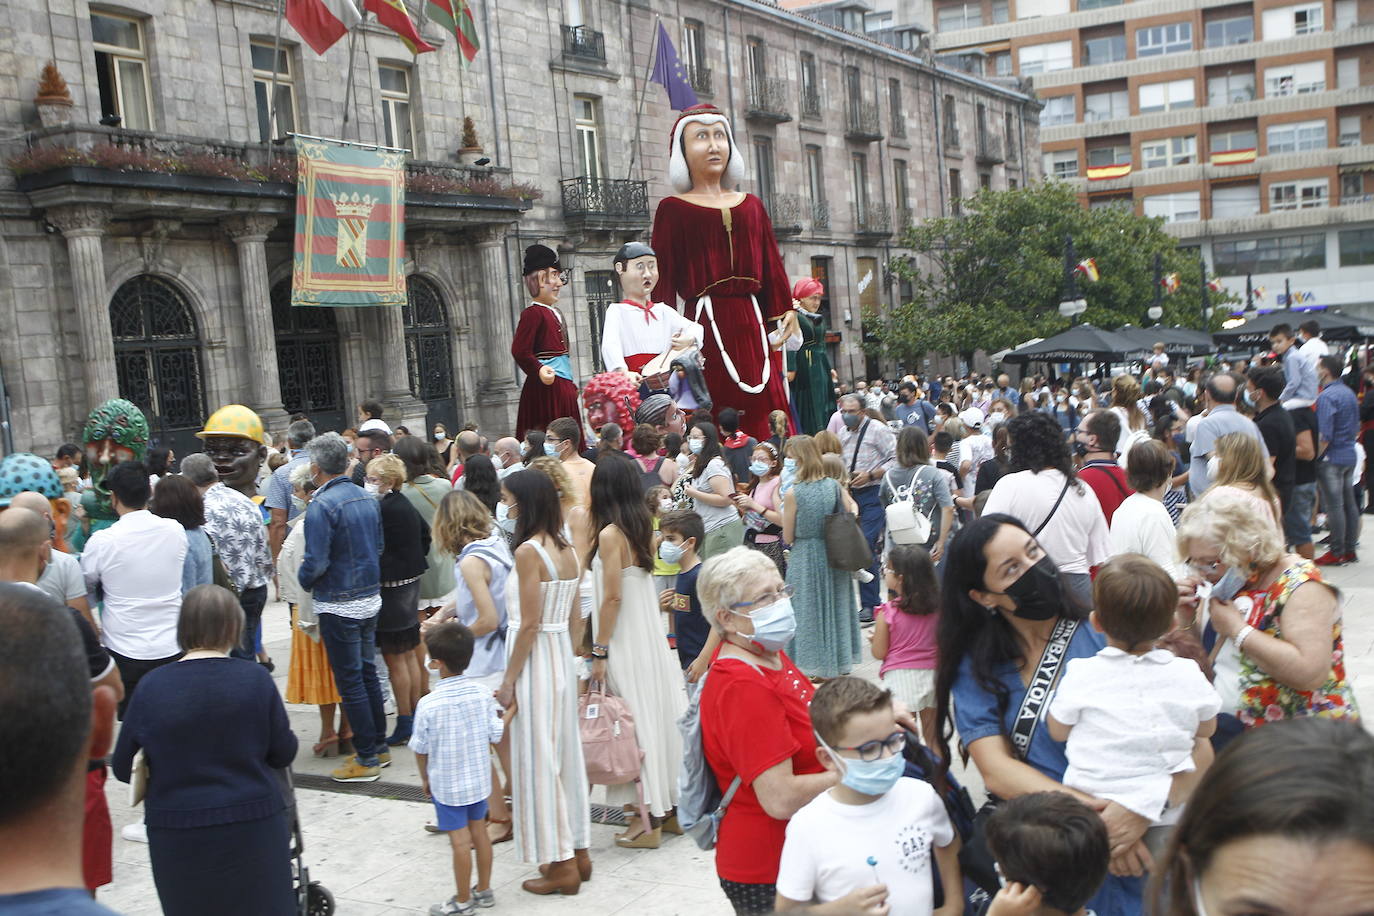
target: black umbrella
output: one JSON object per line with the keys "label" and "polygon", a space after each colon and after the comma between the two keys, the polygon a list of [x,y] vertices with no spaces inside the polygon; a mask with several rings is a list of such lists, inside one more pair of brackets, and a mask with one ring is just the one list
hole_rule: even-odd
{"label": "black umbrella", "polygon": [[1123,335],[1082,324],[1034,344],[1019,348],[1006,355],[1003,361],[1012,363],[1041,362],[1118,362],[1142,351],[1142,347]]}
{"label": "black umbrella", "polygon": [[1259,315],[1235,327],[1213,333],[1213,340],[1220,345],[1230,347],[1252,346],[1257,347],[1267,347],[1270,333],[1275,326],[1285,323],[1295,330],[1303,321],[1316,320],[1320,326],[1322,339],[1333,340],[1346,340],[1374,336],[1374,327],[1334,310],[1299,311],[1295,310],[1278,310]]}
{"label": "black umbrella", "polygon": [[1180,328],[1158,326],[1150,328],[1139,328],[1131,325],[1127,325],[1117,329],[1116,333],[1128,338],[1138,345],[1142,350],[1151,351],[1155,342],[1164,342],[1166,352],[1172,355],[1191,356],[1209,354],[1215,351],[1210,335],[1206,332]]}

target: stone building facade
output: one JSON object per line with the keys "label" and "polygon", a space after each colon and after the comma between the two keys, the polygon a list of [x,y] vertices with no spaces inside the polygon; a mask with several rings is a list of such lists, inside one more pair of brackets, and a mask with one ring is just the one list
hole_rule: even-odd
{"label": "stone building facade", "polygon": [[[421,33],[440,50],[412,58],[395,35],[370,22],[320,56],[279,24],[274,0],[127,0],[114,6],[79,0],[35,0],[0,20],[0,150],[13,167],[0,171],[0,366],[11,401],[15,445],[45,452],[76,436],[91,405],[119,393],[146,406],[158,439],[188,452],[205,415],[223,403],[248,403],[279,432],[288,413],[301,409],[332,429],[351,425],[358,401],[379,396],[392,419],[418,431],[432,422],[474,422],[496,434],[511,428],[520,379],[508,352],[512,329],[524,301],[517,275],[523,246],[538,241],[557,246],[572,277],[560,303],[572,327],[574,365],[583,379],[598,369],[600,314],[615,291],[610,256],[625,240],[647,236],[653,204],[665,193],[669,111],[662,88],[644,82],[658,19],[668,28],[700,97],[731,113],[750,189],[768,202],[789,274],[826,276],[834,359],[842,377],[872,373],[862,351],[863,318],[900,294],[883,269],[907,223],[957,210],[959,189],[1014,187],[1039,177],[1037,106],[1016,89],[936,66],[918,41],[905,50],[754,0],[565,0],[564,4],[473,2],[482,48],[472,67],[461,68],[453,37],[420,20]],[[408,308],[294,309],[288,305],[295,190],[281,172],[282,136],[291,131],[412,149],[407,215]],[[70,105],[40,72],[50,59],[66,84]],[[187,164],[182,173],[148,170],[149,156]],[[481,149],[463,149],[463,118],[472,117]],[[534,201],[508,189],[512,182],[538,189]]]}

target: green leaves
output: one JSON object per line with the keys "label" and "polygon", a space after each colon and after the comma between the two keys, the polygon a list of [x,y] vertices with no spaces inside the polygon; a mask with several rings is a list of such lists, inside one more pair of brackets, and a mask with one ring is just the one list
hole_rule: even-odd
{"label": "green leaves", "polygon": [[[911,365],[927,352],[970,355],[977,350],[992,352],[1064,330],[1071,323],[1057,312],[1064,294],[1064,236],[1073,237],[1077,260],[1095,258],[1101,277],[1095,284],[1079,277],[1078,291],[1089,307],[1081,320],[1110,330],[1125,324],[1152,325],[1146,314],[1154,301],[1154,257],[1161,255],[1163,276],[1176,271],[1181,278],[1178,293],[1162,296],[1163,324],[1203,328],[1201,266],[1195,250],[1181,250],[1159,220],[1136,216],[1127,204],[1085,210],[1074,190],[1063,182],[1049,181],[1019,190],[983,191],[964,203],[964,216],[931,219],[906,231],[899,242],[912,253],[892,259],[890,270],[910,284],[911,297],[878,316],[873,330],[885,355]],[[1209,291],[1210,305],[1217,310],[1208,328],[1219,327],[1222,305],[1235,298]]]}

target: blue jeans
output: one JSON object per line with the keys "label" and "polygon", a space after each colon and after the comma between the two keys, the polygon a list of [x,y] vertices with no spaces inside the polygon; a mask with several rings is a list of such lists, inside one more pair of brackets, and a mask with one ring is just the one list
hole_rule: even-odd
{"label": "blue jeans", "polygon": [[256,653],[260,643],[261,620],[267,599],[267,586],[264,585],[241,591],[239,595],[239,603],[244,613],[245,619],[240,645],[231,651],[231,656],[251,661],[256,660]]}
{"label": "blue jeans", "polygon": [[1316,498],[1317,485],[1315,481],[1310,483],[1295,484],[1292,489],[1288,504],[1284,512],[1283,523],[1285,538],[1288,546],[1295,548],[1312,544],[1311,518]]}
{"label": "blue jeans", "polygon": [[858,506],[860,527],[872,550],[873,560],[869,570],[873,575],[873,580],[860,585],[860,605],[865,608],[874,608],[883,602],[880,596],[881,575],[879,575],[885,527],[885,512],[880,499],[881,485],[877,484],[850,491]]}
{"label": "blue jeans", "polygon": [[383,699],[376,668],[376,616],[359,620],[328,613],[318,614],[320,631],[341,701],[353,732],[353,738],[359,764],[366,766],[377,766],[379,753],[385,749],[384,738],[386,723]]}
{"label": "blue jeans", "polygon": [[1355,553],[1354,545],[1359,533],[1359,514],[1352,490],[1354,467],[1337,465],[1327,461],[1317,461],[1316,475],[1330,532],[1329,551],[1337,556],[1346,556]]}

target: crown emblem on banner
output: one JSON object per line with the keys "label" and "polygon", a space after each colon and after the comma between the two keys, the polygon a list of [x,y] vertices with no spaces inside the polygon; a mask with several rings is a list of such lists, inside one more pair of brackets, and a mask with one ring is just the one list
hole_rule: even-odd
{"label": "crown emblem on banner", "polygon": [[354,218],[367,220],[379,199],[356,192],[351,193],[333,194],[329,195],[334,204],[337,216],[341,218]]}

